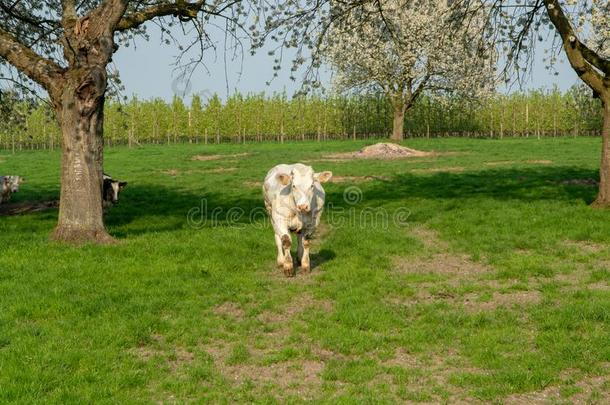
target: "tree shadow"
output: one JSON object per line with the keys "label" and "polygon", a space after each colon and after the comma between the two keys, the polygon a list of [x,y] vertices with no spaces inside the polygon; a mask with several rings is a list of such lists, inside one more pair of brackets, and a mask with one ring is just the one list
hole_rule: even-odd
{"label": "tree shadow", "polygon": [[260,222],[266,217],[262,197],[258,198],[235,194],[206,191],[200,194],[158,185],[130,185],[120,195],[119,203],[111,207],[105,214],[105,223],[111,231],[112,236],[122,238],[152,232],[169,232],[181,229],[198,229],[223,226],[245,226],[255,221]]}
{"label": "tree shadow", "polygon": [[[381,203],[410,198],[457,200],[482,197],[501,201],[516,200],[526,201],[545,200],[570,201],[581,200],[588,204],[594,200],[597,194],[596,182],[599,177],[597,170],[571,166],[547,166],[530,168],[498,168],[468,172],[438,172],[431,175],[404,173],[394,175],[391,179],[358,184],[362,187],[362,206],[377,206]],[[343,193],[347,187],[340,189],[330,188],[327,194],[327,201],[339,206],[346,205]]]}

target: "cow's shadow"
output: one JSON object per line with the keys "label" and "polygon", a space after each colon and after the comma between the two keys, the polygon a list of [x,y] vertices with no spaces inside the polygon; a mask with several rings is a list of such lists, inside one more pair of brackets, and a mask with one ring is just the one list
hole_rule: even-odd
{"label": "cow's shadow", "polygon": [[320,249],[319,251],[310,253],[310,263],[312,271],[321,266],[325,263],[331,261],[336,257],[336,253],[332,250],[328,249]]}

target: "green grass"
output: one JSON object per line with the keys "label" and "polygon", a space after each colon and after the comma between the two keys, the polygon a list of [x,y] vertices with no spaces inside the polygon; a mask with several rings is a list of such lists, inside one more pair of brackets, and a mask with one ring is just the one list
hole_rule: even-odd
{"label": "green grass", "polygon": [[[296,143],[292,144],[147,146],[136,149],[116,148],[105,151],[105,172],[129,182],[118,204],[105,214],[109,232],[120,241],[114,246],[71,247],[47,241],[56,221],[56,210],[0,219],[0,402],[41,403],[257,402],[326,402],[330,403],[500,401],[545,393],[559,402],[583,399],[601,404],[609,398],[610,324],[610,212],[588,208],[596,193],[595,187],[563,183],[570,179],[598,178],[599,139],[540,139],[475,140],[457,139],[415,140],[408,146],[447,153],[433,157],[393,160],[324,161],[323,155],[359,149],[364,142]],[[307,160],[318,170],[332,170],[336,176],[378,176],[374,180],[333,183],[326,186],[328,208],[313,252],[314,272],[287,280],[276,267],[273,233],[264,215],[259,183],[271,165]],[[27,180],[13,202],[45,200],[59,196],[59,153],[26,151],[15,155],[0,152],[0,173],[24,175]],[[352,205],[343,199],[347,187],[358,187],[362,200]],[[193,154],[243,154],[207,161],[191,161]],[[388,222],[379,217],[363,224],[363,213],[388,214]],[[407,222],[396,224],[392,219],[396,212],[404,212]]]}

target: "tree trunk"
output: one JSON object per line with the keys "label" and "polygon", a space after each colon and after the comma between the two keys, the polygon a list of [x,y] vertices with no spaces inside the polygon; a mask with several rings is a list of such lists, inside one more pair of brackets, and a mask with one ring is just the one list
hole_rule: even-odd
{"label": "tree trunk", "polygon": [[57,117],[61,127],[62,139],[61,188],[58,224],[52,235],[55,240],[76,243],[92,242],[97,243],[109,243],[113,240],[106,231],[103,222],[102,199],[103,135],[103,116],[104,98],[107,82],[105,67],[89,67],[86,71],[79,69],[67,75],[61,96],[61,100],[55,103]]}
{"label": "tree trunk", "polygon": [[593,205],[599,207],[603,207],[607,208],[610,207],[610,99],[603,100],[603,116],[602,139],[602,150],[600,170],[600,179],[598,195]]}
{"label": "tree trunk", "polygon": [[404,123],[404,116],[405,110],[404,106],[400,105],[398,106],[394,106],[393,129],[392,134],[390,139],[396,141],[402,141],[404,137],[403,133]]}

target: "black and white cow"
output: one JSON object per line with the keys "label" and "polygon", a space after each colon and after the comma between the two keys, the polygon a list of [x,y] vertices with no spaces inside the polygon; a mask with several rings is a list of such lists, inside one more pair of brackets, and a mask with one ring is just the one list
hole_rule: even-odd
{"label": "black and white cow", "polygon": [[107,207],[117,203],[119,198],[119,194],[124,188],[127,184],[127,182],[116,180],[109,176],[103,173],[103,205]]}
{"label": "black and white cow", "polygon": [[10,199],[12,194],[19,191],[19,185],[25,180],[19,176],[0,176],[0,203],[6,202]]}

